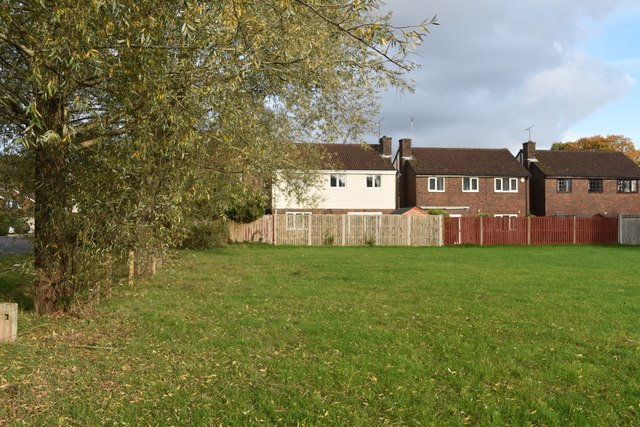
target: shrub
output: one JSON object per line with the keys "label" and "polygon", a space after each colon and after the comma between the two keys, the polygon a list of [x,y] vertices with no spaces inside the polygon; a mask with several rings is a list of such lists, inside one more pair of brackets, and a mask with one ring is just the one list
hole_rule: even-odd
{"label": "shrub", "polygon": [[255,197],[251,197],[244,203],[232,208],[227,211],[227,217],[237,222],[244,223],[250,223],[260,218],[265,215],[265,200],[261,197],[257,196]]}
{"label": "shrub", "polygon": [[182,241],[180,246],[185,249],[203,249],[215,246],[220,246],[225,243],[226,243],[228,234],[226,223],[220,220],[212,220],[208,221],[200,221],[193,224],[187,231],[186,235]]}
{"label": "shrub", "polygon": [[448,212],[446,210],[440,209],[433,209],[427,211],[427,214],[432,215],[441,215],[445,217],[449,217],[450,216]]}

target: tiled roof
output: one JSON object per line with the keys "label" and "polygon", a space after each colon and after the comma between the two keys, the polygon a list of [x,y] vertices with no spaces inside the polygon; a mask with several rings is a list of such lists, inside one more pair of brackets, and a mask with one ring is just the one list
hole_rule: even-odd
{"label": "tiled roof", "polygon": [[363,144],[314,144],[326,151],[330,157],[331,167],[343,170],[395,170],[389,159],[383,158],[378,149],[379,145]]}
{"label": "tiled roof", "polygon": [[507,149],[471,149],[449,148],[432,148],[415,147],[411,149],[413,158],[410,163],[417,175],[476,176],[495,176],[528,177],[529,173]]}
{"label": "tiled roof", "polygon": [[536,165],[546,176],[559,177],[628,178],[640,178],[640,168],[630,159],[622,153],[618,152],[586,151],[567,151],[545,150],[537,150],[534,155],[537,160]]}

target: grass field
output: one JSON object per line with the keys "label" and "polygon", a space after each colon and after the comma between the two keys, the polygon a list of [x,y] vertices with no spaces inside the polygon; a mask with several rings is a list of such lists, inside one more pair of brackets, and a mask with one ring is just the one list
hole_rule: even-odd
{"label": "grass field", "polygon": [[[118,286],[112,298],[103,302],[94,318],[40,318],[29,311],[21,312],[18,342],[0,345],[0,424],[95,425],[246,425],[250,424],[363,425],[640,425],[640,248],[607,246],[391,248],[298,248],[236,245],[202,252],[183,252],[155,278],[133,287]],[[0,272],[0,301],[15,298],[30,308],[28,294],[17,274]],[[4,267],[17,259],[2,259]]]}

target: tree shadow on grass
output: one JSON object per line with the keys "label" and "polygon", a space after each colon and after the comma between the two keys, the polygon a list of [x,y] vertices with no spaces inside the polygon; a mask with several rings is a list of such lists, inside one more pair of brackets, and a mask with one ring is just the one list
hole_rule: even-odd
{"label": "tree shadow on grass", "polygon": [[34,311],[34,302],[32,294],[32,283],[31,278],[17,267],[18,264],[27,260],[26,256],[12,256],[0,258],[0,302],[5,303],[17,303],[20,309],[24,311]]}

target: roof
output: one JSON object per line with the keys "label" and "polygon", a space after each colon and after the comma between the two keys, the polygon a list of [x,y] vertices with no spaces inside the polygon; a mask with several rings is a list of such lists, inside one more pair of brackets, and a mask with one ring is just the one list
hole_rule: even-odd
{"label": "roof", "polygon": [[395,170],[390,160],[383,157],[378,150],[379,144],[314,144],[323,149],[329,154],[333,168],[345,170],[386,170],[391,171]]}
{"label": "roof", "polygon": [[411,149],[413,158],[409,162],[417,175],[475,176],[495,176],[530,177],[529,173],[507,149],[471,149],[449,148],[433,148],[415,147]]}
{"label": "roof", "polygon": [[618,152],[588,151],[537,150],[534,155],[537,160],[536,165],[546,176],[559,177],[583,177],[606,178],[640,178],[640,167],[622,153]]}
{"label": "roof", "polygon": [[391,214],[396,215],[417,216],[426,216],[429,214],[428,213],[418,207],[406,207],[402,208],[399,208],[393,211]]}

